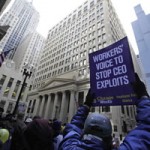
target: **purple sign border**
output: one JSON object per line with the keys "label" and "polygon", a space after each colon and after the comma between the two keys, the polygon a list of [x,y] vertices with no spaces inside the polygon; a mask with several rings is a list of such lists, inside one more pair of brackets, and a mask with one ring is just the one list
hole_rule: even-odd
{"label": "purple sign border", "polygon": [[[95,94],[95,101],[92,106],[106,106],[125,105],[133,105],[137,99],[131,85],[131,83],[135,81],[134,74],[134,69],[131,55],[127,37],[125,37],[117,42],[105,48],[89,54],[90,74],[90,81],[91,89]],[[122,73],[118,74],[114,72],[115,68],[117,71],[117,67]],[[113,83],[119,83],[123,85],[114,86],[116,85],[110,85],[114,82],[111,81],[116,81]],[[116,63],[118,62],[116,61],[119,56],[121,58],[120,63]],[[127,81],[124,85],[122,83],[122,80]],[[121,68],[125,68],[126,69],[121,69]],[[125,70],[124,72],[121,70]]]}

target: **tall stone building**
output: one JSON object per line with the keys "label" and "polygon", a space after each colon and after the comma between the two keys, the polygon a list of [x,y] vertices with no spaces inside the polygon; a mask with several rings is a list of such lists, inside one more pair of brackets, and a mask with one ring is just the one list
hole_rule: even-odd
{"label": "tall stone building", "polygon": [[150,14],[145,14],[145,13],[142,8],[141,5],[137,5],[135,8],[135,11],[137,18],[138,19],[133,22],[132,21],[132,26],[134,33],[137,44],[139,51],[139,57],[142,69],[143,69],[143,77],[147,86],[148,91],[150,94],[150,69],[149,65],[150,49],[150,18]]}
{"label": "tall stone building", "polygon": [[[28,95],[27,99],[29,103],[27,111],[27,115],[30,116],[39,115],[45,118],[55,118],[59,119],[63,122],[69,122],[77,109],[78,105],[83,104],[87,93],[90,86],[89,73],[89,65],[88,54],[103,48],[121,39],[126,36],[116,13],[112,4],[110,0],[88,0],[67,16],[49,31],[44,50],[42,55],[40,61],[34,82],[32,91]],[[97,107],[92,109],[92,111],[97,111],[101,113],[105,113],[112,121],[114,136],[120,137],[121,140],[128,130],[134,126],[135,126],[135,106],[115,106],[111,107],[107,106],[102,107]],[[135,58],[134,52],[132,50],[133,58],[134,60]]]}
{"label": "tall stone building", "polygon": [[[14,0],[9,10],[5,12],[4,13],[0,20],[0,26],[4,26],[8,25],[9,27],[6,34],[0,42],[0,48],[4,51],[9,50],[13,50],[8,54],[9,58],[13,58],[13,60],[9,59],[5,59],[0,69],[0,107],[4,108],[4,114],[11,113],[12,113],[19,95],[20,93],[21,87],[23,87],[23,91],[22,92],[21,97],[19,100],[19,110],[21,106],[25,107],[22,109],[25,109],[27,93],[31,88],[32,80],[28,80],[28,77],[24,85],[24,87],[22,86],[25,80],[25,76],[23,76],[23,68],[28,65],[24,65],[27,63],[32,66],[36,67],[39,62],[40,51],[44,48],[43,47],[45,40],[41,35],[36,32],[36,28],[38,24],[39,20],[39,14],[34,8],[31,2],[29,2],[26,0]],[[33,72],[34,71],[36,71],[32,69],[30,65],[30,69],[28,66],[28,72],[31,68]],[[36,74],[32,73],[32,77]]]}
{"label": "tall stone building", "polygon": [[0,15],[1,15],[9,4],[11,0],[1,0],[0,3]]}
{"label": "tall stone building", "polygon": [[4,108],[4,114],[11,113],[13,111],[21,89],[23,82],[25,78],[22,73],[23,73],[25,66],[30,72],[32,69],[32,76],[30,77],[30,81],[27,77],[26,83],[25,83],[21,97],[19,101],[19,108],[22,107],[21,109],[25,109],[27,103],[26,99],[28,91],[30,90],[32,86],[32,82],[35,75],[35,71],[39,62],[39,58],[44,46],[45,40],[39,33],[35,32],[30,34],[22,42],[18,47],[14,56],[13,60],[5,59],[0,69],[0,107]]}
{"label": "tall stone building", "polygon": [[13,60],[15,63],[16,69],[20,69],[20,71],[23,69],[26,64],[27,63],[31,65],[31,64],[36,68],[39,62],[40,56],[42,52],[45,42],[45,38],[42,36],[37,32],[33,32],[33,33],[28,34],[21,43],[16,50],[16,52],[14,56]]}
{"label": "tall stone building", "polygon": [[14,49],[12,54],[12,58],[17,48],[20,43],[28,34],[33,32],[35,31],[39,21],[39,13],[36,11],[31,2],[29,2],[26,0],[15,0],[14,2],[8,11],[4,13],[0,20],[0,25],[2,26],[6,25],[10,26],[5,36],[0,42],[0,48],[4,51],[11,50],[9,49]]}

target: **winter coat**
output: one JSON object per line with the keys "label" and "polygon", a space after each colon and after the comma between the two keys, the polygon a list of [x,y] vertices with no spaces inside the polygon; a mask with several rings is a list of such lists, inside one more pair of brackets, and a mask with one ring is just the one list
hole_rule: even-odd
{"label": "winter coat", "polygon": [[60,143],[63,139],[63,135],[59,134],[58,136],[53,139],[54,149],[54,150],[58,150],[58,148]]}
{"label": "winter coat", "polygon": [[[89,109],[85,106],[83,106],[78,109],[77,113],[73,118],[70,124],[67,124],[65,129],[64,130],[64,138],[59,147],[59,150],[105,150],[105,146],[103,142],[102,141],[95,138],[94,137],[89,140],[83,140],[82,137],[82,132],[84,125],[85,120],[89,112]],[[137,105],[137,118],[136,116],[137,123],[137,127],[131,131],[130,132],[125,138],[122,144],[120,145],[119,150],[150,150],[150,99],[141,99],[139,103]]]}
{"label": "winter coat", "polygon": [[89,112],[89,108],[86,106],[80,106],[76,114],[72,119],[71,123],[66,125],[63,135],[64,135],[63,141],[60,143],[59,150],[93,150],[91,149],[98,150],[104,150],[104,145],[102,141],[94,136],[90,136],[90,139],[88,136],[88,139],[83,139],[82,137],[83,133],[84,123],[86,119]]}
{"label": "winter coat", "polygon": [[137,118],[136,116],[137,123],[137,127],[131,131],[130,132],[125,138],[123,142],[120,146],[119,150],[150,150],[150,99],[143,99],[138,103],[137,108]]}

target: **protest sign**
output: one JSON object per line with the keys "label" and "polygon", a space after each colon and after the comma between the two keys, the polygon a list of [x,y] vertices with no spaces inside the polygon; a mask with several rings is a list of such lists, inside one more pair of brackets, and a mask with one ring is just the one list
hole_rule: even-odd
{"label": "protest sign", "polygon": [[134,103],[136,99],[135,94],[133,91],[131,84],[134,80],[134,70],[128,42],[127,37],[126,37],[121,40],[105,48],[90,54],[89,53],[90,73],[90,79],[91,89],[95,94],[95,99],[94,106],[100,106],[119,105],[125,105],[134,104]]}

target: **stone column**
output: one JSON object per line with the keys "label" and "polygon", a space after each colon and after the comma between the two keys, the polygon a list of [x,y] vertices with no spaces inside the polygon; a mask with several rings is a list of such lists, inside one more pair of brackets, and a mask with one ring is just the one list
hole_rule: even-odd
{"label": "stone column", "polygon": [[7,111],[10,101],[6,101],[6,102],[4,106],[4,112],[7,113]]}
{"label": "stone column", "polygon": [[53,120],[56,116],[57,111],[56,113],[57,110],[56,107],[57,107],[58,95],[58,93],[55,93],[54,106],[53,107],[52,118]]}
{"label": "stone column", "polygon": [[29,107],[29,112],[28,114],[30,117],[31,113],[33,104],[33,100],[31,100],[30,107],[28,104],[27,110]]}
{"label": "stone column", "polygon": [[79,106],[78,99],[78,92],[73,93],[75,94],[75,104],[74,115],[76,113]]}
{"label": "stone column", "polygon": [[48,95],[48,100],[46,108],[46,110],[44,118],[50,119],[49,118],[50,107],[51,99],[51,94]]}
{"label": "stone column", "polygon": [[74,114],[75,104],[75,97],[74,93],[75,95],[74,91],[71,91],[70,102],[69,108],[69,112],[68,121],[70,122]]}
{"label": "stone column", "polygon": [[62,94],[62,99],[61,106],[60,115],[59,119],[60,117],[60,121],[64,121],[64,115],[65,115],[64,111],[65,107],[66,95],[65,91],[63,91]]}
{"label": "stone column", "polygon": [[88,90],[87,90],[85,91],[84,92],[84,103],[88,92]]}
{"label": "stone column", "polygon": [[11,99],[12,98],[12,94],[16,86],[16,84],[17,80],[15,78],[14,80],[11,87],[10,88],[9,95],[7,96]]}
{"label": "stone column", "polygon": [[45,96],[42,96],[42,101],[40,107],[39,114],[42,118],[43,116],[43,109],[45,100]]}
{"label": "stone column", "polygon": [[33,116],[34,118],[34,116],[39,114],[38,110],[40,102],[40,98],[39,96],[36,100],[35,106],[34,107]]}

